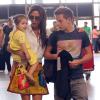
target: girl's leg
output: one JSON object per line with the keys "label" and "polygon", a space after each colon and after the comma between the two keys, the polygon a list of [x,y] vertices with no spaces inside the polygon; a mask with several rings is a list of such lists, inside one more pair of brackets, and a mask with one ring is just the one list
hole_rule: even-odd
{"label": "girl's leg", "polygon": [[30,100],[30,95],[27,95],[21,94],[21,99],[24,100]]}
{"label": "girl's leg", "polygon": [[12,77],[15,71],[15,67],[19,64],[13,61],[13,63],[10,74],[10,79],[12,79]]}
{"label": "girl's leg", "polygon": [[32,95],[32,100],[42,100],[42,95]]}

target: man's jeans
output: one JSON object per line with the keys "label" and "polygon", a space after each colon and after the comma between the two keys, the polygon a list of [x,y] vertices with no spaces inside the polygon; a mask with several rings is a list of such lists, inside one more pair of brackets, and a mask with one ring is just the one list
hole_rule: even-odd
{"label": "man's jeans", "polygon": [[[71,88],[71,93],[72,97],[71,95],[72,99],[70,100],[88,100],[87,89],[86,84],[83,78],[79,79],[77,79],[71,80],[71,84],[70,82]],[[55,83],[54,86],[55,91],[53,92],[55,92],[54,95],[54,100],[65,100],[65,99],[58,97],[56,94]],[[67,98],[66,100],[68,100]],[[62,92],[63,92],[63,91],[62,90]]]}

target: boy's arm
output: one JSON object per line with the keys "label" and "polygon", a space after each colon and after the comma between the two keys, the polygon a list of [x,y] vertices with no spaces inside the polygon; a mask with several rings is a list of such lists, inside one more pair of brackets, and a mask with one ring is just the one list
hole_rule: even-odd
{"label": "boy's arm", "polygon": [[47,46],[46,50],[45,48],[44,57],[47,59],[51,59],[52,60],[53,59],[57,59],[57,54],[53,54],[51,53],[52,47],[51,46]]}
{"label": "boy's arm", "polygon": [[84,48],[84,49],[86,53],[81,59],[77,59],[69,62],[69,63],[71,67],[71,68],[75,68],[75,66],[82,64],[90,60],[90,58],[91,60],[93,56],[92,51],[90,45],[88,47]]}

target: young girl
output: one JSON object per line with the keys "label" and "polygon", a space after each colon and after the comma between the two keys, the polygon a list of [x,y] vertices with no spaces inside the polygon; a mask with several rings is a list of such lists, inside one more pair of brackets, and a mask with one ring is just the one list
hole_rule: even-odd
{"label": "young girl", "polygon": [[[25,55],[26,59],[25,61],[24,59],[24,62],[28,62],[30,66],[29,69],[28,73],[25,69],[24,72],[29,80],[34,83],[33,72],[35,71],[37,64],[37,56],[33,50],[32,50],[25,34],[25,31],[27,27],[27,19],[25,15],[17,15],[16,17],[15,15],[14,22],[16,26],[16,28],[14,32],[13,30],[10,34],[10,38],[9,45],[11,49],[17,52],[18,51],[23,51]],[[22,58],[18,55],[12,54],[12,55],[14,62],[18,62],[19,63],[23,62]]]}

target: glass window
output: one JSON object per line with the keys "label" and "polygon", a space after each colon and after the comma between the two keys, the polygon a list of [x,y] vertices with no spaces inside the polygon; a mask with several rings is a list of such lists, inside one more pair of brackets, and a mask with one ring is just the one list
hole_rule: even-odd
{"label": "glass window", "polygon": [[62,0],[43,0],[43,3],[58,3]]}
{"label": "glass window", "polygon": [[15,4],[25,4],[25,0],[15,0]]}
{"label": "glass window", "polygon": [[15,4],[25,4],[26,1],[27,4],[31,4],[35,3],[36,0],[15,0]]}
{"label": "glass window", "polygon": [[88,25],[91,29],[92,25],[91,20],[78,20],[78,27],[82,28],[83,26],[84,28],[84,22],[88,22]]}
{"label": "glass window", "polygon": [[94,18],[94,25],[98,26],[97,27],[97,30],[99,30],[100,26],[99,28],[100,24],[100,19],[98,18]]}
{"label": "glass window", "polygon": [[100,17],[99,19],[100,13],[100,4],[94,4],[94,14],[95,18],[94,19],[94,25],[96,25],[98,30],[99,29],[100,29],[99,25],[100,27]]}
{"label": "glass window", "polygon": [[54,1],[50,0],[43,0],[43,3],[86,3],[84,2],[88,3],[86,2],[92,2],[92,0],[52,0]]}
{"label": "glass window", "polygon": [[100,0],[94,0],[94,2],[100,2]]}
{"label": "glass window", "polygon": [[36,0],[27,0],[27,4],[32,4],[36,2]]}
{"label": "glass window", "polygon": [[94,16],[99,16],[100,14],[99,15],[100,4],[94,4]]}
{"label": "glass window", "polygon": [[0,5],[5,5],[12,4],[12,0],[6,0],[8,1],[4,0],[0,0]]}
{"label": "glass window", "polygon": [[66,0],[67,3],[85,3],[92,2],[92,0]]}
{"label": "glass window", "polygon": [[32,4],[32,0],[27,0],[27,4]]}

